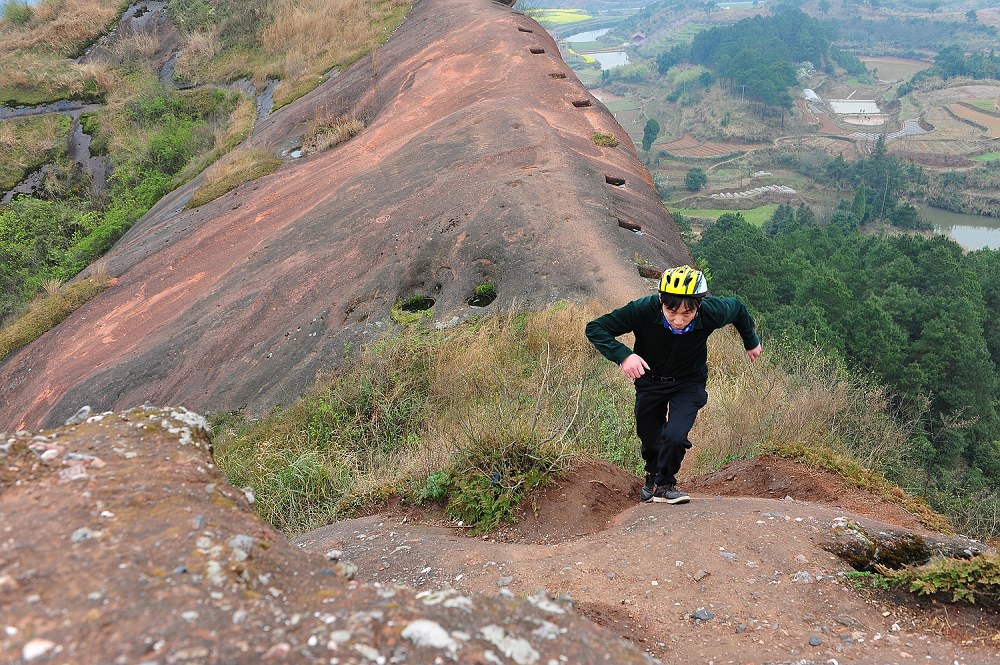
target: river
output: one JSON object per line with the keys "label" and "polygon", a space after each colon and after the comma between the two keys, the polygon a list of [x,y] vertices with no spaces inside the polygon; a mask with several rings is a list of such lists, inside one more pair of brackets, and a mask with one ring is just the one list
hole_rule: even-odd
{"label": "river", "polygon": [[919,209],[920,216],[932,222],[936,232],[948,236],[967,250],[974,250],[986,248],[995,249],[1000,249],[1000,218],[956,213],[933,207],[924,207]]}

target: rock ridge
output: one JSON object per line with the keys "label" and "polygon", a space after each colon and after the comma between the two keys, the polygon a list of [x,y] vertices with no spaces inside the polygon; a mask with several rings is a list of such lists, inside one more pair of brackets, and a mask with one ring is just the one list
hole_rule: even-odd
{"label": "rock ridge", "polygon": [[[437,326],[509,307],[534,308],[558,300],[622,302],[650,291],[635,262],[663,266],[692,260],[674,223],[660,201],[628,135],[564,64],[551,37],[536,22],[497,3],[480,0],[420,0],[390,40],[303,98],[266,117],[245,144],[291,155],[314,119],[352,116],[367,125],[355,138],[327,152],[289,161],[269,177],[250,182],[197,209],[184,208],[201,177],[164,197],[102,260],[117,283],[42,337],[0,363],[0,427],[15,430],[60,424],[86,401],[99,411],[127,409],[142,404],[180,404],[205,413],[243,409],[253,416],[294,400],[318,375],[339,363],[344,347],[385,333],[393,305],[416,295],[434,301],[430,315]],[[477,286],[493,284],[498,298],[486,308],[468,304]],[[591,138],[598,132],[616,136],[616,148],[597,146]]]}

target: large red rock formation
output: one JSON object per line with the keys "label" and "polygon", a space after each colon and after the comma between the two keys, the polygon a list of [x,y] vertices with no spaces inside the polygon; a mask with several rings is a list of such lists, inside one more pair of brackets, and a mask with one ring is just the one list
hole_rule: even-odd
{"label": "large red rock formation", "polygon": [[[467,305],[476,285],[488,280],[497,286],[498,298],[490,307],[532,307],[559,299],[623,302],[648,289],[634,266],[637,255],[661,267],[691,260],[627,134],[563,63],[553,40],[533,20],[486,0],[422,0],[376,57],[362,59],[306,97],[272,115],[260,125],[248,144],[286,150],[298,143],[308,122],[318,116],[354,115],[368,125],[358,136],[331,151],[285,164],[281,169],[194,210],[184,210],[198,179],[162,199],[103,260],[117,283],[56,328],[0,364],[0,426],[16,429],[60,422],[85,403],[103,411],[146,403],[180,403],[204,412],[243,409],[256,413],[293,400],[320,372],[337,364],[346,343],[384,333],[393,303],[417,294],[434,298],[434,319],[445,324],[485,310]],[[618,147],[600,147],[591,140],[596,131],[616,136]]]}

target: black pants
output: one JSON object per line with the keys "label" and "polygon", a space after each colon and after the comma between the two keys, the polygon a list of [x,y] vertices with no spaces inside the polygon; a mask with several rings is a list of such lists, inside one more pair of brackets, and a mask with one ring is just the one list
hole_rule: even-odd
{"label": "black pants", "polygon": [[636,430],[641,443],[641,453],[644,460],[646,473],[654,476],[655,483],[659,486],[676,484],[676,477],[687,449],[692,445],[688,437],[698,412],[707,403],[708,395],[704,381],[662,381],[648,374],[635,380],[636,397],[635,410]]}

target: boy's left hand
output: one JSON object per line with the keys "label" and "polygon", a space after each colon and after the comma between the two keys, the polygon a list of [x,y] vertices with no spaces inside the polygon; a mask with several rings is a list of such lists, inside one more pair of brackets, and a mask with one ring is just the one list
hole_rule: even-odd
{"label": "boy's left hand", "polygon": [[760,355],[762,351],[761,343],[754,348],[746,351],[748,357],[751,362],[754,362]]}

